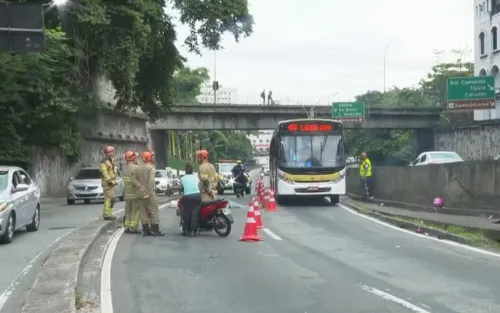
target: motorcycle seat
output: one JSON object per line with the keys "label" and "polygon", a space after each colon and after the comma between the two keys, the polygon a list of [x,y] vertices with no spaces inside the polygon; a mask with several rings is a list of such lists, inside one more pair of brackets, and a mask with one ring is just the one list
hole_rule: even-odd
{"label": "motorcycle seat", "polygon": [[226,201],[225,198],[220,198],[218,199],[210,200],[206,200],[202,201],[202,206],[206,205],[210,205],[222,202],[222,201]]}

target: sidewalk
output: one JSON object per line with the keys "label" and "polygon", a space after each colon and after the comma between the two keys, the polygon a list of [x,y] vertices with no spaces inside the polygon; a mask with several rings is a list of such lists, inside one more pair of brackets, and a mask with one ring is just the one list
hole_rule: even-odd
{"label": "sidewalk", "polygon": [[468,231],[483,234],[491,239],[500,240],[500,223],[495,223],[500,219],[496,218],[490,218],[475,216],[469,216],[452,214],[434,213],[430,212],[416,211],[400,208],[388,206],[372,202],[359,201],[348,196],[342,198],[341,202],[353,207],[357,208],[362,211],[374,213],[390,218],[395,218],[400,217],[410,221],[411,223],[416,225],[422,222],[432,225],[440,226],[444,228],[459,227]]}

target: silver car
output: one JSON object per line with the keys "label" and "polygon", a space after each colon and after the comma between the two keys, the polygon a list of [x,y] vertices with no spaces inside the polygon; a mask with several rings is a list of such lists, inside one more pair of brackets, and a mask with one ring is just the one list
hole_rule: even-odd
{"label": "silver car", "polygon": [[40,222],[40,188],[22,168],[11,166],[0,166],[0,242],[5,243],[11,243],[14,237],[14,231],[26,227],[27,231],[33,232],[38,230]]}
{"label": "silver car", "polygon": [[[67,204],[71,205],[80,200],[87,204],[91,202],[92,200],[103,201],[104,199],[103,189],[101,185],[101,173],[98,167],[85,167],[79,170],[75,177],[70,179],[67,189]],[[124,200],[124,183],[119,169],[117,169],[117,175],[116,180],[117,184],[114,191],[115,197],[122,201]]]}

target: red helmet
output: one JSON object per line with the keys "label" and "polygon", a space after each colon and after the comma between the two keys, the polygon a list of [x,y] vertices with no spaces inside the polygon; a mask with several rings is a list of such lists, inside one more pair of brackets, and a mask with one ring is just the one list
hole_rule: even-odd
{"label": "red helmet", "polygon": [[125,160],[128,161],[135,161],[137,156],[136,157],[136,153],[133,151],[128,151],[126,152],[125,153]]}
{"label": "red helmet", "polygon": [[106,146],[103,151],[104,153],[105,154],[109,154],[107,153],[113,152],[115,151],[114,147],[110,146]]}
{"label": "red helmet", "polygon": [[197,156],[201,159],[203,160],[208,159],[209,153],[208,155],[208,151],[204,150],[198,150],[197,152]]}
{"label": "red helmet", "polygon": [[153,160],[153,156],[152,152],[148,151],[144,151],[141,155],[143,161],[146,162],[152,162]]}

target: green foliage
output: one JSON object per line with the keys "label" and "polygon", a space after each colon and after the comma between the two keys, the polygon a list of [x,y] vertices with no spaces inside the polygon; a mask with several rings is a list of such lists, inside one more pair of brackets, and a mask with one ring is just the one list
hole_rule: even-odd
{"label": "green foliage", "polygon": [[[139,108],[153,121],[168,112],[168,107],[176,100],[173,95],[180,90],[190,90],[194,94],[199,93],[199,84],[191,88],[182,77],[194,75],[204,81],[209,77],[206,69],[191,70],[183,65],[185,60],[179,53],[175,44],[177,38],[172,18],[165,13],[166,0],[131,0],[127,1],[81,0],[76,2],[71,1],[59,10],[53,6],[45,12],[46,38],[46,52],[40,53],[12,55],[0,52],[0,74],[2,81],[0,88],[0,113],[3,119],[0,129],[0,143],[3,148],[0,154],[0,163],[27,165],[29,157],[26,147],[30,145],[59,148],[72,161],[79,159],[82,139],[77,123],[80,116],[94,113],[99,102],[96,96],[99,78],[109,79],[116,91],[117,110],[133,110]],[[248,3],[242,0],[228,0],[213,2],[194,0],[170,1],[178,11],[182,21],[191,27],[192,33],[186,40],[191,50],[199,52],[201,47],[220,49],[219,42],[224,32],[232,33],[236,39],[251,34],[253,21],[248,12]],[[11,2],[41,2],[32,0]]]}
{"label": "green foliage", "polygon": [[[363,101],[370,107],[444,107],[446,103],[446,80],[450,77],[464,77],[473,75],[473,64],[469,62],[463,62],[459,57],[456,62],[441,63],[435,64],[426,78],[420,81],[418,88],[393,88],[385,93],[377,91],[370,91],[356,97],[356,101]],[[412,152],[412,140],[415,132],[409,130],[350,130],[346,132],[346,136],[350,155],[359,155],[363,152],[367,152],[374,163],[379,165],[388,164],[394,165],[399,164],[406,164],[415,157]],[[442,123],[450,123],[445,111],[443,111],[440,116]]]}
{"label": "green foliage", "polygon": [[209,71],[205,68],[200,68],[192,69],[188,67],[183,67],[177,71],[174,75],[174,83],[173,85],[177,99],[180,100],[189,100],[196,103],[196,98],[201,92],[201,88],[202,84],[210,80]]}
{"label": "green foliage", "polygon": [[75,54],[64,33],[60,28],[45,31],[47,49],[45,53],[33,54],[0,54],[0,76],[4,78],[0,88],[0,110],[3,118],[0,139],[3,148],[0,154],[0,164],[26,164],[28,155],[26,149],[26,145],[41,145],[59,147],[66,155],[72,159],[78,158],[80,152],[78,143],[81,138],[77,128],[75,113],[84,103],[82,93],[74,88],[74,72],[69,59]]}

